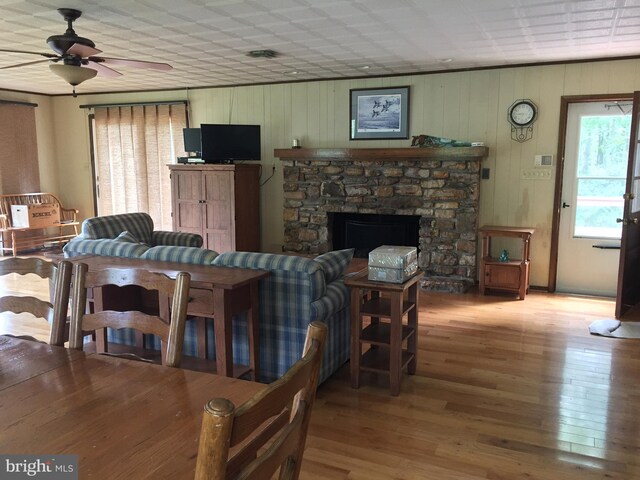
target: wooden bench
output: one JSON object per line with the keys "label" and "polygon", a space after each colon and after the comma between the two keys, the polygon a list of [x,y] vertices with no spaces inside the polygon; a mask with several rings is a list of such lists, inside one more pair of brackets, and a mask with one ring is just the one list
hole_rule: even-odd
{"label": "wooden bench", "polygon": [[[45,243],[52,242],[64,243],[78,235],[78,224],[77,215],[79,211],[75,209],[64,208],[57,197],[50,193],[25,193],[21,194],[0,194],[0,251],[5,252],[10,250],[15,257],[19,249],[30,248],[45,246]],[[13,227],[11,205],[29,205],[31,204],[53,204],[58,206],[60,214],[60,222],[46,226],[32,227]]]}

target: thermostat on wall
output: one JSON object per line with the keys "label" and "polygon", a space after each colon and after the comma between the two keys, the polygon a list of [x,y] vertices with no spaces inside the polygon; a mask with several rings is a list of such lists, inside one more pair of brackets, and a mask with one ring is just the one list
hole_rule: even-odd
{"label": "thermostat on wall", "polygon": [[534,165],[537,166],[547,167],[548,166],[553,166],[553,155],[549,154],[545,154],[541,155],[535,155],[535,160]]}

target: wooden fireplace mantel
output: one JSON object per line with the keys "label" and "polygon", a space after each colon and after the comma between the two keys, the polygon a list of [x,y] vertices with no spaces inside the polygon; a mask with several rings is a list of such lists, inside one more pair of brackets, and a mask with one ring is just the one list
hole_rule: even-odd
{"label": "wooden fireplace mantel", "polygon": [[488,147],[408,147],[406,148],[329,148],[307,149],[302,148],[274,149],[274,156],[284,160],[343,160],[378,161],[383,160],[395,161],[405,159],[440,159],[444,160],[481,159],[488,155]]}

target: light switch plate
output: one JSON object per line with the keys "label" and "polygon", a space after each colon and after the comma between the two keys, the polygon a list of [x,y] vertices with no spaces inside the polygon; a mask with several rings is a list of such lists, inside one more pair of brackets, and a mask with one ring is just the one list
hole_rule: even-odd
{"label": "light switch plate", "polygon": [[529,169],[521,171],[521,178],[528,180],[548,180],[552,178],[552,173],[551,169]]}

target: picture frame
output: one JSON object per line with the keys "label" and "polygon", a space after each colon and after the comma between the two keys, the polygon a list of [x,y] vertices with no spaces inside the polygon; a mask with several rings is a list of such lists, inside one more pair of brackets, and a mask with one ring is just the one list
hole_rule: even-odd
{"label": "picture frame", "polygon": [[387,87],[368,89],[350,89],[350,140],[409,139],[409,106],[410,86],[400,86],[398,87]]}

